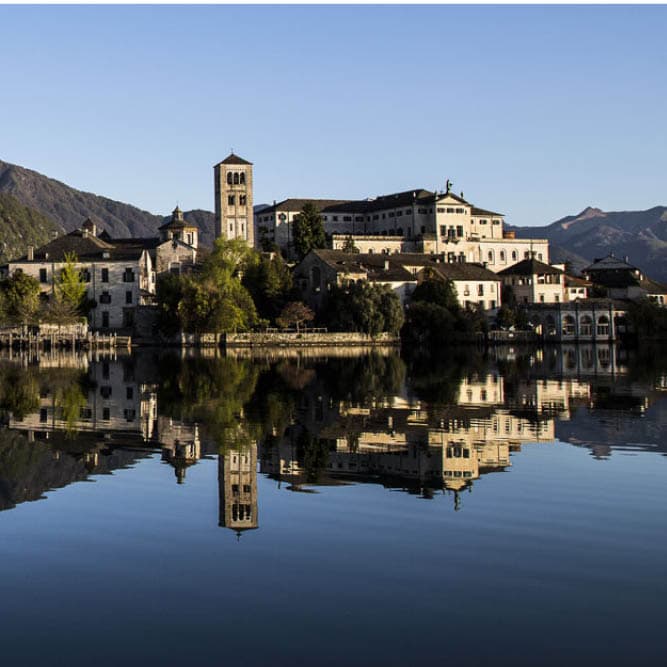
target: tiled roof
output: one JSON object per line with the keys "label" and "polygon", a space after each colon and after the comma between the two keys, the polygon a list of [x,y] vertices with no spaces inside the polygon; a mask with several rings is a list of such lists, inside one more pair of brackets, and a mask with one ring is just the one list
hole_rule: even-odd
{"label": "tiled roof", "polygon": [[545,275],[550,274],[559,275],[564,273],[561,269],[544,263],[534,258],[523,260],[514,265],[502,270],[498,272],[498,275]]}
{"label": "tiled roof", "polygon": [[629,270],[634,271],[638,269],[624,260],[616,257],[612,254],[611,254],[603,258],[595,259],[595,261],[584,269],[585,272],[603,270]]}
{"label": "tiled roof", "polygon": [[569,275],[565,274],[565,285],[568,287],[588,287],[593,285],[590,281],[574,276]]}
{"label": "tiled roof", "polygon": [[472,206],[472,216],[481,216],[483,215],[488,216],[503,216],[504,214],[491,211],[480,208]]}
{"label": "tiled roof", "polygon": [[639,283],[640,288],[644,289],[648,294],[656,294],[667,295],[667,286],[659,282],[649,278],[644,277]]}
{"label": "tiled roof", "polygon": [[[144,243],[145,239],[114,240],[110,241],[85,233],[81,230],[77,230],[57,238],[34,251],[34,262],[40,263],[45,261],[64,262],[66,254],[75,254],[78,261],[126,261],[138,260],[145,249]],[[30,261],[25,255],[13,262],[25,263]],[[103,256],[108,253],[108,257]]]}
{"label": "tiled roof", "polygon": [[238,156],[231,152],[227,157],[217,164],[220,165],[224,164],[227,165],[252,165],[252,163]]}
{"label": "tiled roof", "polygon": [[300,212],[307,203],[313,204],[319,213],[333,206],[350,203],[346,200],[288,198],[271,206],[265,207],[258,212],[259,216],[282,211],[291,212]]}

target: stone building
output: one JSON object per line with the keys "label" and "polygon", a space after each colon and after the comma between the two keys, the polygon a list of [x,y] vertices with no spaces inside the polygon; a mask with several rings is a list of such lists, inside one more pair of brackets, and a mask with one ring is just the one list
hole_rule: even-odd
{"label": "stone building", "polygon": [[498,276],[502,279],[504,285],[512,288],[517,303],[522,304],[549,303],[559,303],[565,301],[565,288],[564,271],[559,268],[544,263],[534,258],[523,260],[508,268],[498,272]]}
{"label": "stone building", "polygon": [[417,253],[401,253],[392,255],[349,253],[333,250],[313,250],[294,268],[294,281],[304,300],[315,310],[323,308],[332,287],[365,280],[376,283],[389,285],[404,305],[419,281],[432,275],[452,282],[460,305],[467,308],[477,307],[483,310],[493,310],[501,306],[501,280],[493,272],[476,263],[460,263],[448,264],[442,255],[425,255]]}
{"label": "stone building", "polygon": [[627,258],[621,259],[611,255],[597,260],[583,270],[583,274],[585,278],[606,291],[608,297],[614,299],[626,299],[635,300],[647,298],[661,305],[667,305],[667,286],[645,276],[642,271],[628,262]]}
{"label": "stone building", "polygon": [[232,153],[214,167],[215,219],[215,238],[241,239],[247,242],[252,248],[255,244],[253,209],[253,174],[252,163]]}
{"label": "stone building", "polygon": [[499,270],[530,257],[533,252],[541,261],[549,262],[549,245],[546,239],[517,239],[513,231],[504,231],[504,216],[499,213],[475,206],[459,195],[453,194],[449,181],[445,191],[433,192],[422,188],[355,201],[322,199],[287,199],[258,211],[255,217],[255,226],[264,237],[276,243],[288,257],[293,257],[293,224],[306,202],[312,203],[320,212],[326,232],[331,237],[333,249],[341,249],[352,239],[360,251],[371,253],[411,252],[444,255],[447,262],[473,262],[486,263],[491,270]]}

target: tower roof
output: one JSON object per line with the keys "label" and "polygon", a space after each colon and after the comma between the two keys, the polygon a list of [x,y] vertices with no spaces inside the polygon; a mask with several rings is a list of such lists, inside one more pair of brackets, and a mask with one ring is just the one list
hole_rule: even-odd
{"label": "tower roof", "polygon": [[215,166],[222,165],[252,165],[252,163],[236,155],[233,152]]}

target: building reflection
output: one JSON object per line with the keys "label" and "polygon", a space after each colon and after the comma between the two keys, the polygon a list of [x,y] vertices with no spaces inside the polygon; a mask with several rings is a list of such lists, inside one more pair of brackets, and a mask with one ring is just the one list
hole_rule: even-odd
{"label": "building reflection", "polygon": [[[617,449],[637,448],[667,453],[662,430],[667,374],[658,368],[646,379],[623,352],[612,346],[561,346],[536,350],[495,349],[480,363],[463,364],[454,375],[435,367],[426,379],[412,368],[408,373],[398,356],[356,361],[350,378],[340,377],[346,367],[318,358],[210,361],[182,358],[176,365],[141,354],[129,356],[49,355],[0,360],[4,428],[0,433],[0,508],[4,509],[92,475],[107,474],[156,454],[173,470],[177,484],[185,483],[188,470],[203,459],[218,457],[219,525],[237,534],[259,528],[258,473],[274,480],[285,490],[316,492],[324,486],[366,482],[429,498],[448,493],[455,509],[461,508],[461,492],[470,490],[487,475],[511,470],[513,455],[537,442],[551,446],[562,441],[589,448],[596,458],[605,458]],[[34,453],[19,466],[16,462],[16,438]]]}

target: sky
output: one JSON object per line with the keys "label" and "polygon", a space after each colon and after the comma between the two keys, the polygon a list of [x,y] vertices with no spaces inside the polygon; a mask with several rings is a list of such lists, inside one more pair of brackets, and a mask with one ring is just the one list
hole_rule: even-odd
{"label": "sky", "polygon": [[80,189],[130,203],[155,213],[168,214],[178,202],[182,209],[213,208],[213,166],[231,151],[254,163],[255,204],[290,197],[361,198],[416,188],[443,189],[447,179],[475,205],[504,213],[509,224],[543,225],[592,205],[607,210],[643,209],[667,204],[667,6],[0,6],[0,160],[28,167]]}

